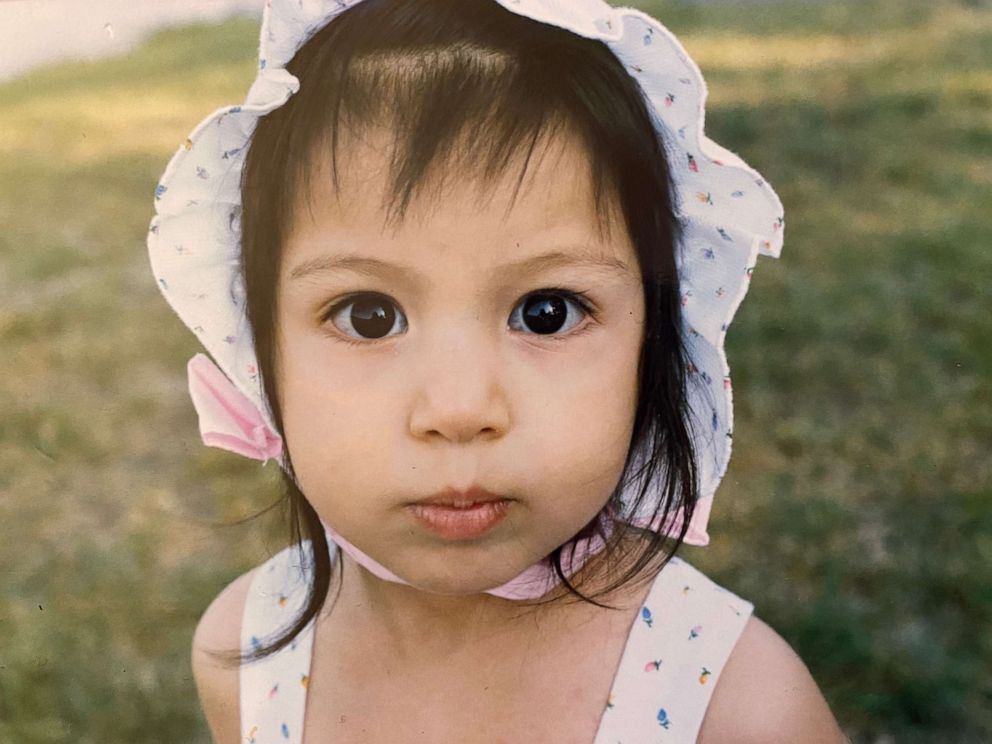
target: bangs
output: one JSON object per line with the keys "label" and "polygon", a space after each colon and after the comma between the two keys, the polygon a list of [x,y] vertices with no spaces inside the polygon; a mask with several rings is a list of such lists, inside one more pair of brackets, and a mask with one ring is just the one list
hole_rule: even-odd
{"label": "bangs", "polygon": [[[306,203],[310,209],[317,163],[328,162],[335,195],[340,193],[348,172],[342,173],[342,148],[354,145],[376,130],[388,132],[386,191],[382,205],[387,225],[402,222],[412,201],[437,202],[451,173],[480,185],[484,194],[491,192],[515,163],[521,163],[508,209],[513,206],[538,146],[567,137],[576,141],[587,156],[600,235],[609,235],[618,190],[615,169],[637,154],[618,152],[625,140],[616,136],[617,123],[626,120],[596,92],[598,87],[617,89],[615,58],[604,44],[520,17],[489,0],[473,5],[470,24],[465,9],[439,2],[432,14],[405,13],[400,5],[389,12],[376,0],[369,0],[346,11],[312,38],[287,68],[308,84],[271,116],[286,117],[285,200],[278,214],[283,238],[293,218],[292,204]],[[576,55],[583,54],[583,75],[592,68],[603,76],[597,85],[575,79]],[[589,55],[611,57],[600,65],[590,64]],[[576,173],[562,173],[563,178],[576,178]],[[362,16],[376,16],[374,25]]]}

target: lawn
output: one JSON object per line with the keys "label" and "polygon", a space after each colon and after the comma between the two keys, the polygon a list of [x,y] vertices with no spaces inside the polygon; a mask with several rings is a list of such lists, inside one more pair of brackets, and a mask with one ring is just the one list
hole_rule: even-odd
{"label": "lawn", "polygon": [[[707,133],[763,172],[786,204],[786,239],[781,261],[762,259],[727,341],[737,403],[734,456],[714,507],[709,548],[685,548],[682,556],[755,605],[757,614],[781,633],[805,660],[846,731],[856,743],[988,742],[992,737],[992,252],[992,9],[979,2],[940,0],[686,5],[646,1],[634,4],[664,20],[697,59],[710,86]],[[200,445],[183,366],[199,345],[161,299],[148,266],[144,243],[156,180],[187,133],[216,106],[241,101],[254,75],[258,22],[240,20],[163,32],[126,58],[54,66],[0,85],[0,601],[0,741],[15,744],[208,743],[188,667],[189,640],[198,616],[221,587],[286,542],[278,509],[251,523],[223,526],[263,509],[277,498],[275,470]]]}

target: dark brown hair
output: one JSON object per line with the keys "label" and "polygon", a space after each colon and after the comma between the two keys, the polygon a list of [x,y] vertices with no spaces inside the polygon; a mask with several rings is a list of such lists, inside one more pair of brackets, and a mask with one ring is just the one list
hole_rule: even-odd
{"label": "dark brown hair", "polygon": [[[402,220],[409,203],[435,169],[457,169],[490,184],[503,174],[514,156],[527,150],[518,190],[537,141],[563,130],[578,138],[589,158],[600,225],[609,225],[609,205],[618,205],[638,257],[643,281],[646,321],[639,366],[638,400],[629,450],[621,478],[609,501],[622,517],[650,504],[656,517],[685,509],[680,533],[675,538],[617,523],[603,555],[608,556],[633,529],[647,539],[632,566],[592,598],[584,595],[567,579],[561,561],[579,539],[595,533],[606,539],[598,517],[548,558],[568,592],[590,603],[636,578],[660,557],[663,566],[682,544],[696,500],[697,472],[687,405],[688,361],[682,336],[676,255],[681,229],[664,143],[657,133],[639,85],[605,44],[510,12],[492,0],[366,0],[346,10],[310,38],[287,66],[301,86],[285,105],[261,118],[254,132],[242,176],[242,272],[248,299],[247,308],[266,397],[277,430],[284,432],[275,375],[277,286],[282,246],[301,199],[308,199],[313,166],[329,148],[334,185],[338,185],[337,160],[339,132],[382,126],[395,133],[387,219]],[[295,622],[241,659],[259,659],[286,646],[317,616],[327,599],[332,572],[327,540],[318,516],[298,486],[287,452],[284,481],[293,541],[300,547],[309,578],[308,600]],[[620,495],[630,483],[638,483],[636,498],[621,503]]]}

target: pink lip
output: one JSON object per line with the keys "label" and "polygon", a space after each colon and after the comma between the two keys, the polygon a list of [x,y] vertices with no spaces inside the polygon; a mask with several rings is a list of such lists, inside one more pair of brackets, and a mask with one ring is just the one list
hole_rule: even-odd
{"label": "pink lip", "polygon": [[504,496],[490,492],[478,486],[473,485],[463,492],[450,487],[428,498],[422,499],[411,503],[427,505],[437,505],[464,508],[483,503],[511,500]]}
{"label": "pink lip", "polygon": [[512,500],[485,490],[476,485],[463,492],[451,488],[428,498],[409,504],[407,508],[418,523],[443,538],[451,540],[465,540],[479,538],[495,528],[506,516]]}
{"label": "pink lip", "polygon": [[407,506],[416,521],[426,528],[443,538],[451,540],[467,540],[481,537],[496,527],[506,516],[512,502],[508,500],[482,502],[472,506],[462,508],[446,505],[417,503]]}

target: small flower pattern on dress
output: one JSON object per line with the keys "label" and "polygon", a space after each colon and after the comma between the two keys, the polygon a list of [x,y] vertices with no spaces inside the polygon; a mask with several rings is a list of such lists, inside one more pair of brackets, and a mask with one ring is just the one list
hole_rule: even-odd
{"label": "small flower pattern on dress", "polygon": [[[241,667],[241,729],[248,744],[301,744],[302,724],[309,684],[309,668],[312,645],[312,625],[280,651]],[[306,598],[306,584],[301,577],[299,554],[289,547],[255,570],[242,618],[242,646],[254,650],[261,648],[261,639],[271,637],[296,615]]]}
{"label": "small flower pattern on dress", "polygon": [[[595,744],[614,742],[658,742],[662,744],[690,744],[695,741],[717,678],[754,607],[713,582],[679,558],[670,562],[656,579],[639,613],[640,620],[651,619],[651,624],[640,622],[634,624],[605,709]],[[656,706],[644,711],[644,701],[654,702]]]}
{"label": "small flower pattern on dress", "polygon": [[[620,663],[601,714],[600,724],[594,744],[657,742],[661,744],[694,744],[716,682],[754,606],[716,584],[686,562],[676,557],[657,575],[629,631]],[[283,650],[241,669],[242,730],[247,744],[305,744],[300,740],[308,695],[313,629],[312,625]],[[306,585],[299,581],[296,553],[288,548],[255,571],[243,618],[242,636],[244,645],[257,649],[260,638],[285,625],[305,600]],[[332,544],[332,562],[337,548]]]}
{"label": "small flower pattern on dress", "polygon": [[651,611],[647,607],[643,607],[641,611],[641,617],[644,622],[649,628],[652,627],[653,621]]}

